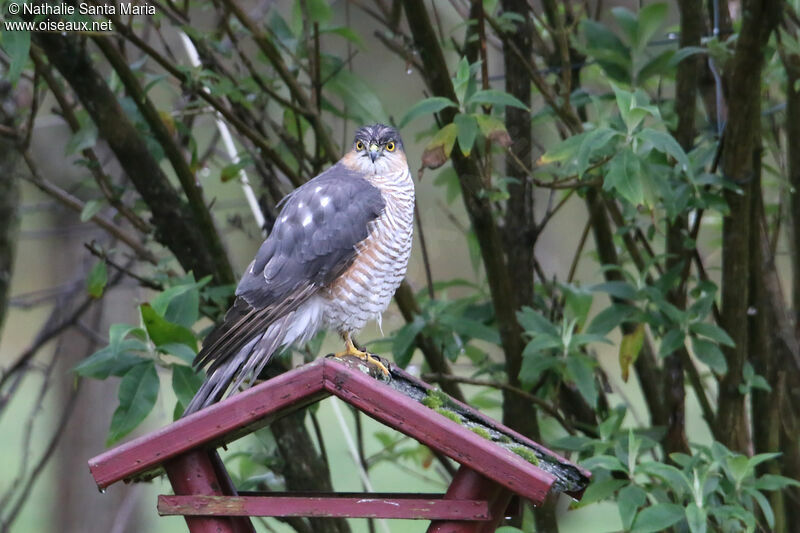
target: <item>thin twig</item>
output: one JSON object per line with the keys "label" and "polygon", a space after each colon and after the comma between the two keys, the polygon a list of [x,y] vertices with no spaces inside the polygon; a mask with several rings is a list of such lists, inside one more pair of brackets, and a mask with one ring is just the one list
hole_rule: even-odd
{"label": "thin twig", "polygon": [[94,240],[90,243],[84,243],[84,247],[93,255],[97,257],[120,272],[137,281],[143,286],[158,291],[163,291],[165,286],[153,280],[145,278],[136,274],[124,266],[113,261],[105,251],[96,246]]}
{"label": "thin twig", "polygon": [[[22,155],[30,171],[31,175],[25,178],[49,195],[67,207],[78,213],[82,213],[85,207],[84,202],[56,185],[44,179],[29,151],[23,151]],[[157,259],[145,246],[141,244],[135,236],[122,229],[112,221],[97,213],[89,219],[97,225],[132,249],[139,257],[155,265],[159,264]]]}
{"label": "thin twig", "polygon": [[591,226],[591,219],[588,219],[585,225],[572,261],[570,267],[567,279],[567,283],[572,283],[574,278],[579,260],[582,255],[582,251],[586,242]]}

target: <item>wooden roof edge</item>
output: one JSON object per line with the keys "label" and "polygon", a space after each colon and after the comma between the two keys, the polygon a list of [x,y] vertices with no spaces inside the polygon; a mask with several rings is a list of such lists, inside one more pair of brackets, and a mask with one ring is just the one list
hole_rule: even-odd
{"label": "wooden roof edge", "polygon": [[[574,470],[576,474],[589,480],[592,476],[591,472],[541,444],[488,416],[468,404],[454,398],[448,397],[460,409],[467,412],[482,423],[507,435],[514,440],[534,449],[568,469]],[[436,389],[432,385],[396,366],[391,366],[391,373],[425,390]],[[564,491],[579,500],[582,496],[584,489],[574,491]]]}
{"label": "wooden roof edge", "polygon": [[173,457],[224,438],[228,434],[249,426],[272,415],[304,406],[302,399],[323,393],[323,360],[318,360],[282,374],[161,428],[122,444],[90,459],[88,465],[98,487],[102,489],[116,482],[150,470]]}
{"label": "wooden roof edge", "polygon": [[[180,420],[109,450],[89,460],[90,471],[100,489],[151,470],[172,458],[195,448],[229,442],[225,438],[251,431],[276,417],[318,400],[332,393],[385,424],[407,434],[459,462],[503,484],[516,493],[535,502],[541,502],[557,481],[554,475],[426,407],[416,399],[395,389],[364,373],[364,367],[355,363],[346,364],[327,358],[320,358],[310,363],[289,371]],[[457,402],[459,407],[488,426],[509,435],[518,441],[581,472],[585,472],[562,457],[506,427],[465,404]],[[424,390],[430,390],[432,386],[394,367],[390,370],[394,376]],[[559,488],[578,499],[584,490],[565,490]],[[364,401],[365,397],[379,398],[379,403]],[[393,405],[398,416],[392,417],[393,410],[382,406]],[[406,419],[405,414],[414,413],[416,419]],[[447,444],[448,437],[455,443]]]}
{"label": "wooden roof edge", "polygon": [[431,409],[414,399],[386,386],[375,386],[376,380],[358,371],[354,371],[339,363],[326,360],[324,368],[325,386],[328,391],[386,425],[395,429],[506,487],[513,492],[538,504],[542,503],[553,488],[557,477],[521,457]]}

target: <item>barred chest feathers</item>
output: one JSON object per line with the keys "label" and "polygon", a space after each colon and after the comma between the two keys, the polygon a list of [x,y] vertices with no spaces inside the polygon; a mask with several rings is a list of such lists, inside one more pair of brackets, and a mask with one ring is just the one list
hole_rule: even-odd
{"label": "barred chest feathers", "polygon": [[362,329],[369,320],[376,320],[380,328],[382,314],[388,306],[395,291],[405,276],[412,245],[414,210],[414,186],[409,169],[406,165],[402,170],[392,173],[369,176],[368,181],[380,190],[385,203],[385,209],[379,217],[370,223],[369,236],[359,244],[357,258],[344,274],[324,292],[323,318],[324,327],[341,332],[356,332]]}

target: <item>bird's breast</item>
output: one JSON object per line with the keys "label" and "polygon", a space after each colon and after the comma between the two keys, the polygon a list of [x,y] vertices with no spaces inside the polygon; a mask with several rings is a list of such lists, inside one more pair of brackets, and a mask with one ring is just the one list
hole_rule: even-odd
{"label": "bird's breast", "polygon": [[414,188],[407,168],[404,176],[390,176],[382,182],[372,183],[381,190],[385,203],[385,210],[370,225],[369,236],[358,244],[356,258],[349,268],[324,291],[329,303],[325,316],[326,327],[343,331],[357,332],[370,320],[379,318],[388,306],[395,291],[405,276],[412,245],[414,210]]}

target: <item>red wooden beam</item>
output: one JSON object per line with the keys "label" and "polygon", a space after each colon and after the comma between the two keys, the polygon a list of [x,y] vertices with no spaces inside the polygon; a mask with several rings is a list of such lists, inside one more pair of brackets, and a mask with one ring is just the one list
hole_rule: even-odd
{"label": "red wooden beam", "polygon": [[158,512],[162,515],[214,516],[321,517],[407,519],[423,519],[428,520],[443,519],[453,521],[485,521],[489,519],[489,503],[484,500],[409,498],[395,498],[390,495],[363,494],[359,497],[341,497],[337,495],[311,497],[303,496],[245,496],[231,497],[207,495],[203,496],[158,496]]}
{"label": "red wooden beam", "polygon": [[509,491],[495,482],[464,466],[461,466],[452,481],[444,497],[446,501],[456,501],[462,499],[478,499],[490,501],[489,518],[485,523],[469,523],[446,520],[440,520],[432,522],[426,533],[476,533],[486,531],[494,531],[503,517],[502,513],[507,505],[511,495]]}
{"label": "red wooden beam", "polygon": [[429,447],[446,455],[463,465],[498,482],[510,490],[537,504],[542,504],[555,480],[554,476],[513,453],[484,438],[461,425],[424,406],[415,400],[377,383],[374,379],[357,372],[350,371],[342,365],[328,361],[324,366],[325,389],[384,424],[413,437]]}
{"label": "red wooden beam", "polygon": [[[198,450],[173,459],[164,465],[171,484],[176,494],[208,495],[216,497],[230,497],[223,495],[223,489],[217,477],[214,465],[208,453],[202,450]],[[206,517],[184,516],[190,533],[252,533],[253,529],[249,519],[238,517]]]}
{"label": "red wooden beam", "polygon": [[105,488],[113,483],[158,466],[168,460],[194,449],[226,443],[269,422],[268,416],[279,413],[283,415],[316,401],[328,395],[323,389],[322,359],[291,372],[287,372],[151,433],[121,445],[94,458],[89,461],[90,470],[99,488]]}

